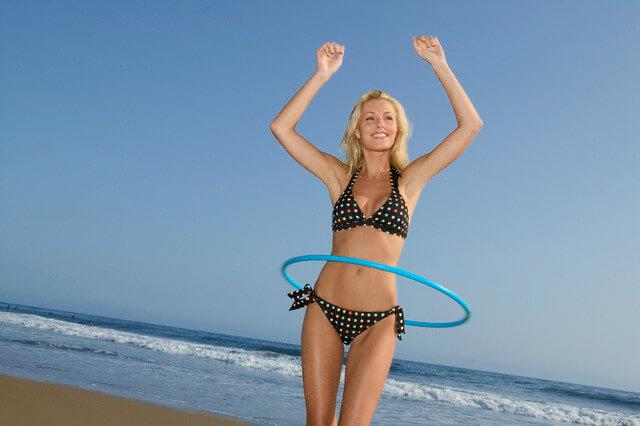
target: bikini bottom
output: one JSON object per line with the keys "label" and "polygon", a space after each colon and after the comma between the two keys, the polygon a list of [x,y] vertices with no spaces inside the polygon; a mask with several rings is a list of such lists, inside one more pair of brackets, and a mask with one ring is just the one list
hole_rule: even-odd
{"label": "bikini bottom", "polygon": [[401,333],[406,334],[404,330],[404,321],[403,310],[401,306],[397,305],[390,309],[385,311],[357,311],[348,309],[331,303],[318,296],[310,285],[306,284],[303,289],[287,293],[287,295],[294,300],[289,310],[295,310],[314,302],[318,303],[327,319],[328,319],[338,334],[344,344],[349,345],[353,339],[368,328],[389,315],[396,314],[395,326],[398,340],[402,340]]}

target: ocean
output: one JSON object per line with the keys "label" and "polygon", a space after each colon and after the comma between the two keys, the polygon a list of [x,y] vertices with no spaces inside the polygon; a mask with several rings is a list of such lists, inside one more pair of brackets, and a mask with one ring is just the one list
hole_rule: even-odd
{"label": "ocean", "polygon": [[[305,404],[303,395],[299,345],[215,333],[0,302],[0,374],[68,385],[156,403],[175,408],[204,411],[236,418],[257,425],[305,425]],[[513,425],[574,423],[605,425],[640,425],[640,393],[403,360],[394,358],[372,425],[470,424],[477,425]],[[338,397],[338,413],[344,382],[343,370]]]}

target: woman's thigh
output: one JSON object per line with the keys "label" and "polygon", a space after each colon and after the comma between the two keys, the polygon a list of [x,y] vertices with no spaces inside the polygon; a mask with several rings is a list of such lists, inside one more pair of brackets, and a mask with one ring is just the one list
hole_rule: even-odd
{"label": "woman's thigh", "polygon": [[389,371],[394,355],[396,344],[395,315],[390,315],[369,328],[351,343],[346,363],[344,388],[339,420],[341,425],[369,425],[373,417]]}
{"label": "woman's thigh", "polygon": [[339,336],[317,303],[312,303],[307,306],[303,322],[301,340],[301,356],[303,379],[303,385],[307,410],[307,425],[318,424],[327,425],[332,424],[335,413],[336,402],[344,352],[344,346]]}

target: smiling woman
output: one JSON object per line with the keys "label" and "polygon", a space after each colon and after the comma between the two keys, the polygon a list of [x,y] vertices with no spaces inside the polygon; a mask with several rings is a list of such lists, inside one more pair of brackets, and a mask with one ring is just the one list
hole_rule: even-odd
{"label": "smiling woman", "polygon": [[[371,136],[376,139],[384,139],[388,137],[395,139],[396,130],[395,125],[395,112],[388,109],[381,114],[376,115],[376,113],[371,109],[375,108],[376,102],[371,102],[367,105],[367,109],[364,114],[364,124],[372,123],[376,124],[375,131]],[[388,108],[385,103],[382,108]],[[384,125],[386,121],[389,125]],[[377,126],[379,122],[380,127]]]}
{"label": "smiling woman", "polygon": [[[475,110],[446,65],[439,43],[433,38],[425,42],[422,38],[413,42],[418,55],[433,64],[452,99],[456,117],[461,119],[461,125],[432,151],[409,163],[406,143],[412,131],[404,109],[398,101],[382,90],[372,90],[364,94],[352,108],[342,140],[342,146],[346,153],[346,163],[321,151],[297,132],[295,126],[319,89],[341,66],[345,46],[334,43],[325,43],[316,51],[317,69],[313,75],[291,99],[270,125],[272,133],[292,157],[306,169],[321,179],[329,190],[333,205],[332,240],[332,255],[366,260],[392,266],[396,264],[401,254],[413,211],[420,193],[430,178],[457,158],[470,143],[481,126],[481,122]],[[356,264],[328,261],[323,267],[313,288],[290,293],[289,297],[305,297],[304,303],[295,302],[290,309],[306,306],[301,335],[303,383],[307,413],[307,425],[336,425],[335,407],[345,345],[351,345],[346,362],[344,391],[339,417],[339,425],[369,424],[374,415],[395,352],[396,338],[404,332],[402,307],[398,305],[395,275]],[[382,318],[371,324],[363,322],[370,317]]]}
{"label": "smiling woman", "polygon": [[[369,175],[374,170],[380,171],[387,168],[384,163],[390,163],[401,171],[408,163],[408,149],[407,144],[411,134],[411,126],[406,113],[401,103],[387,93],[381,90],[371,90],[364,94],[357,102],[352,110],[342,139],[341,146],[346,153],[347,160],[346,165],[348,173],[352,174],[361,169]],[[383,164],[368,164],[372,171],[367,170],[367,164],[364,157],[363,148],[367,148],[374,152],[379,152],[385,155],[377,155],[372,158]],[[383,137],[378,136],[382,133]]]}

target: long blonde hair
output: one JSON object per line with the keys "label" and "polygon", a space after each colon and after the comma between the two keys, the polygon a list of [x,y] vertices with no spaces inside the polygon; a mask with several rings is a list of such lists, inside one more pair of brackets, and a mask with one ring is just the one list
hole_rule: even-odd
{"label": "long blonde hair", "polygon": [[346,163],[350,174],[352,174],[363,166],[364,162],[364,158],[360,141],[356,138],[355,133],[362,114],[362,108],[367,101],[374,99],[383,99],[389,101],[392,105],[395,111],[397,130],[397,134],[389,155],[390,165],[401,172],[409,162],[408,157],[408,150],[407,143],[412,131],[411,126],[404,109],[400,102],[382,90],[370,90],[363,95],[352,109],[340,146],[345,151],[346,157]]}

